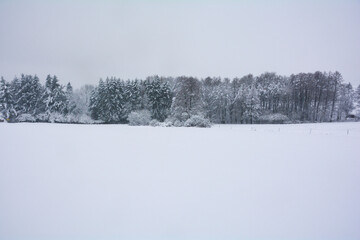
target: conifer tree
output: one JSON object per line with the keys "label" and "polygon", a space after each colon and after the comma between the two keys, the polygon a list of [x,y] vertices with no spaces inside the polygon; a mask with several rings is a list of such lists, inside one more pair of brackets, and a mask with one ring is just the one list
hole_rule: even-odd
{"label": "conifer tree", "polygon": [[26,75],[22,74],[21,77],[20,84],[15,87],[17,88],[16,95],[16,105],[18,114],[26,113],[35,116],[43,111],[44,111],[44,103],[42,98],[43,94],[43,89],[37,76]]}
{"label": "conifer tree", "polygon": [[149,78],[146,87],[146,93],[152,118],[160,121],[164,121],[169,114],[169,112],[171,105],[171,92],[167,82],[162,82],[160,78],[157,76],[155,76],[150,79]]}
{"label": "conifer tree", "polygon": [[12,95],[9,82],[8,84],[3,77],[1,77],[0,84],[0,112],[7,120],[8,121],[12,121],[12,120],[16,115],[17,114],[15,109]]}
{"label": "conifer tree", "polygon": [[66,87],[65,95],[66,97],[66,105],[64,113],[67,114],[71,114],[74,110],[76,108],[76,104],[75,102],[73,88],[70,82],[69,82]]}
{"label": "conifer tree", "polygon": [[65,114],[66,110],[66,95],[63,89],[63,86],[60,85],[58,80],[56,76],[50,77],[52,76],[48,75],[46,80],[45,87],[45,96],[46,112],[49,116],[53,113]]}

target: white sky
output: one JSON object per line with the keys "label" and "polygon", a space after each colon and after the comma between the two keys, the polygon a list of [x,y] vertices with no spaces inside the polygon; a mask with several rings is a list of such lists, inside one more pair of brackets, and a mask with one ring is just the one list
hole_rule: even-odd
{"label": "white sky", "polygon": [[249,73],[257,75],[269,70],[286,75],[299,72],[330,71],[339,70],[343,75],[345,81],[357,86],[360,82],[360,1],[259,1],[105,1],[14,1],[0,0],[0,75],[11,81],[15,75],[26,74],[36,74],[43,80],[48,73],[57,75],[63,84],[69,81],[76,87],[87,83],[96,84],[100,77],[115,76],[125,79],[140,78],[155,74],[166,76],[191,75],[199,77],[214,76],[229,77],[242,76]]}

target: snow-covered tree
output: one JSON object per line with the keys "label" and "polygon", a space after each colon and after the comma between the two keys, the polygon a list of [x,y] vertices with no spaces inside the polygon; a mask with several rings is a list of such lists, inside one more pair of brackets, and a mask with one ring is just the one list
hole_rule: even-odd
{"label": "snow-covered tree", "polygon": [[91,115],[94,119],[98,119],[108,123],[123,123],[127,121],[127,117],[129,113],[130,109],[127,108],[127,98],[126,94],[125,83],[119,79],[113,78],[107,78],[105,82],[101,80],[99,82],[99,86],[94,90],[90,99],[90,107]]}
{"label": "snow-covered tree", "polygon": [[0,113],[9,121],[11,121],[16,115],[16,111],[14,107],[14,104],[12,95],[9,82],[8,84],[3,77],[1,77],[0,84]]}
{"label": "snow-covered tree", "polygon": [[140,111],[135,111],[131,112],[128,116],[128,119],[129,125],[134,126],[145,126],[149,125],[149,124],[151,120],[151,113],[147,110],[138,110]]}
{"label": "snow-covered tree", "polygon": [[60,85],[58,80],[56,76],[50,77],[52,76],[48,75],[46,81],[45,86],[45,90],[44,99],[46,107],[46,112],[49,116],[50,115],[54,113],[60,114],[64,114],[66,113],[66,109],[67,103],[66,105],[67,98],[66,100],[66,95],[63,89],[64,87]]}
{"label": "snow-covered tree", "polygon": [[78,122],[81,117],[91,123],[90,115],[93,119],[109,123],[127,123],[130,112],[148,110],[154,122],[165,121],[171,125],[182,126],[192,116],[204,117],[214,123],[255,123],[262,116],[286,116],[291,121],[303,121],[318,122],[343,120],[356,107],[360,108],[360,87],[353,91],[351,84],[344,84],[342,76],[339,72],[322,72],[318,71],[314,73],[305,73],[293,74],[288,77],[266,72],[257,77],[250,74],[240,78],[231,79],[216,77],[208,77],[200,81],[193,77],[182,76],[177,78],[153,76],[149,77],[145,80],[133,80],[123,81],[114,77],[108,78],[104,81],[100,79],[98,87],[86,86],[74,91],[70,82],[65,87],[60,84],[56,76],[47,75],[45,86],[41,85],[38,76],[21,74],[21,78],[15,78],[10,84],[1,79],[0,110],[7,116],[13,115],[13,119],[48,121],[51,116],[55,121],[66,122]]}
{"label": "snow-covered tree", "polygon": [[201,101],[201,84],[199,80],[195,78],[182,76],[177,78],[174,89],[174,97],[172,102],[171,111],[172,115],[180,120],[185,121],[193,115],[199,115],[203,114],[202,106]]}
{"label": "snow-covered tree", "polygon": [[245,88],[243,92],[244,100],[243,98],[244,104],[244,109],[245,109],[243,117],[244,121],[247,123],[253,124],[259,117],[261,112],[260,104],[260,100],[259,96],[258,89],[256,89],[255,85],[250,85],[245,91]]}
{"label": "snow-covered tree", "polygon": [[340,87],[340,95],[338,103],[338,111],[337,116],[338,120],[344,120],[349,113],[354,109],[354,92],[351,84],[349,83],[347,84],[342,84]]}
{"label": "snow-covered tree", "polygon": [[[202,109],[203,107],[205,117],[209,119],[214,122],[220,123],[222,119],[221,118],[221,110],[223,109],[221,105],[221,101],[223,94],[222,89],[223,83],[222,83],[220,78],[214,78],[208,77],[202,80],[202,84],[201,93]],[[224,108],[226,108],[225,105]]]}
{"label": "snow-covered tree", "polygon": [[73,92],[73,97],[75,105],[75,107],[72,112],[73,114],[78,115],[90,115],[89,111],[90,101],[91,96],[93,91],[95,87],[92,85],[85,85],[78,89]]}
{"label": "snow-covered tree", "polygon": [[65,93],[66,99],[66,105],[64,110],[64,114],[71,114],[73,113],[75,108],[76,108],[75,96],[74,95],[73,88],[70,82],[69,82],[66,87]]}
{"label": "snow-covered tree", "polygon": [[355,99],[356,107],[357,111],[356,112],[359,117],[360,117],[360,85],[359,85],[356,90],[355,93]]}
{"label": "snow-covered tree", "polygon": [[126,82],[125,90],[125,96],[127,104],[127,106],[126,107],[128,112],[135,111],[141,109],[141,88],[140,83],[138,80],[130,81],[130,80]]}
{"label": "snow-covered tree", "polygon": [[43,99],[44,90],[40,83],[38,76],[26,75],[22,74],[20,81],[16,78],[13,82],[13,89],[15,104],[16,109],[18,114],[30,114],[34,116],[44,111],[45,105]]}
{"label": "snow-covered tree", "polygon": [[155,77],[149,77],[147,80],[146,89],[146,93],[151,114],[152,118],[161,121],[161,122],[165,120],[169,114],[172,100],[171,97],[171,92],[170,88],[166,82],[161,81],[161,79],[157,76],[153,76]]}

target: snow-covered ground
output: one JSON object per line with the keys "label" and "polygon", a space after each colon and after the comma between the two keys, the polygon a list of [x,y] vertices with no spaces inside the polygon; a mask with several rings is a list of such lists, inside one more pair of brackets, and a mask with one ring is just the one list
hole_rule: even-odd
{"label": "snow-covered ground", "polygon": [[285,125],[217,125],[209,129],[187,128],[135,127],[119,125],[8,124],[0,122],[0,240],[40,240],[87,239],[186,240],[285,239],[299,240],[342,239],[360,239],[360,123],[340,123]]}

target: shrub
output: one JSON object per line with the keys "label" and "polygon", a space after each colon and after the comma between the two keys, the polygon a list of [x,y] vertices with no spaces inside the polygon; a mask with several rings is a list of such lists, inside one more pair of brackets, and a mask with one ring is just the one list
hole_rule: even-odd
{"label": "shrub", "polygon": [[143,110],[139,111],[134,111],[130,113],[128,117],[129,125],[134,126],[144,126],[149,125],[149,124],[151,120],[151,113],[147,110]]}
{"label": "shrub", "polygon": [[172,117],[168,117],[162,124],[161,126],[166,127],[181,127],[185,124],[183,122],[176,118]]}
{"label": "shrub", "polygon": [[289,121],[289,118],[285,115],[278,113],[274,113],[276,114],[270,114],[264,115],[260,117],[259,118],[259,122],[262,123],[284,123]]}
{"label": "shrub", "polygon": [[41,113],[35,116],[36,122],[47,122],[49,121],[49,117],[48,114],[45,113]]}
{"label": "shrub", "polygon": [[16,121],[19,122],[34,122],[36,121],[35,117],[30,114],[19,114],[21,115],[17,116]]}
{"label": "shrub", "polygon": [[181,121],[177,119],[175,119],[172,124],[173,126],[178,127],[183,127],[184,126],[184,122]]}
{"label": "shrub", "polygon": [[150,121],[149,125],[155,127],[161,126],[162,124],[162,123],[155,119],[154,119]]}
{"label": "shrub", "polygon": [[97,121],[93,120],[90,116],[85,114],[80,114],[82,115],[78,115],[77,119],[78,121],[76,122],[86,124],[100,123],[102,121]]}
{"label": "shrub", "polygon": [[62,114],[60,113],[54,112],[50,114],[49,117],[49,122],[54,123],[66,123],[67,121],[66,122],[66,117]]}
{"label": "shrub", "polygon": [[73,123],[86,124],[90,124],[98,122],[96,121],[95,121],[89,116],[85,114],[68,114],[65,119],[66,123]]}
{"label": "shrub", "polygon": [[211,127],[211,125],[210,121],[202,116],[198,115],[194,115],[189,118],[189,119],[185,121],[184,126],[187,127],[198,127],[207,128]]}

